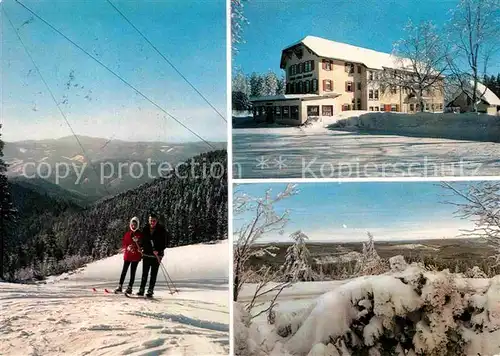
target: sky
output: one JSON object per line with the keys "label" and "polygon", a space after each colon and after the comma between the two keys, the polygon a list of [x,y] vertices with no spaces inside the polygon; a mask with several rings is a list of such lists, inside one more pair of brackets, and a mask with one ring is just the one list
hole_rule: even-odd
{"label": "sky", "polygon": [[[283,236],[274,231],[264,236],[260,242],[281,241],[290,241],[289,235],[297,230],[301,230],[308,235],[311,241],[332,242],[341,242],[366,240],[368,230],[372,233],[376,240],[406,240],[434,238],[453,238],[458,236],[462,229],[471,227],[470,223],[455,216],[456,207],[445,202],[450,201],[459,202],[458,198],[450,191],[442,187],[439,182],[377,182],[321,183],[298,183],[299,194],[287,198],[276,204],[275,209],[280,214],[289,209],[290,220],[285,227]],[[285,189],[286,184],[276,183],[241,185],[235,188],[238,193],[245,193],[253,197],[263,197],[266,190],[271,189],[274,196]],[[245,213],[234,215],[234,232],[250,221],[253,215]],[[461,190],[474,183],[451,183]]]}
{"label": "sky", "polygon": [[[244,26],[243,36],[246,43],[238,45],[239,54],[234,58],[233,64],[247,73],[272,71],[279,72],[281,50],[309,35],[316,36],[388,53],[392,52],[392,44],[402,38],[404,27],[410,18],[415,24],[423,20],[430,20],[440,27],[449,21],[449,11],[457,6],[458,0],[311,0],[249,0],[245,2],[244,13],[250,23]],[[491,60],[491,72],[495,75],[500,72],[500,55]]]}
{"label": "sky", "polygon": [[[195,141],[199,139],[147,101],[41,21],[35,18],[14,0],[1,2],[2,80],[2,138],[6,141],[53,138],[71,135],[70,128],[65,122],[17,37],[5,14],[10,18],[68,119],[76,134],[133,141],[161,141],[176,142]],[[226,141],[227,124],[154,50],[113,8],[107,1],[97,0],[20,0],[44,19],[105,64],[179,120],[206,140]],[[221,114],[226,117],[226,5],[224,0],[144,1],[112,0],[113,4],[185,75]]]}

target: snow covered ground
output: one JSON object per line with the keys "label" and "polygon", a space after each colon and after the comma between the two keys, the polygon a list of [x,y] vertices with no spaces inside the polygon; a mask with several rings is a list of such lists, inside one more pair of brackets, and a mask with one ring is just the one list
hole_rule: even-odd
{"label": "snow covered ground", "polygon": [[316,122],[308,127],[278,127],[244,128],[233,129],[233,169],[235,178],[356,178],[379,177],[430,177],[453,176],[487,176],[500,174],[500,143],[471,141],[437,138],[412,137],[389,134],[348,132],[329,128],[330,125],[349,116],[358,116],[366,112],[354,111],[333,117],[328,121]]}
{"label": "snow covered ground", "polygon": [[[103,289],[114,289],[117,285],[122,265],[122,255],[117,255],[91,264],[76,273],[49,279],[46,284],[27,285],[0,283],[0,355],[150,355],[227,355],[229,351],[229,311],[228,274],[229,252],[228,241],[212,245],[198,245],[167,249],[164,264],[180,293],[171,295],[168,291],[163,274],[159,272],[157,285],[155,289],[155,300],[131,299],[122,295],[106,294]],[[134,289],[135,293],[140,285],[141,268],[139,264]]]}
{"label": "snow covered ground", "polygon": [[[301,355],[306,356],[347,356],[367,352],[371,355],[390,354],[400,356],[464,354],[482,356],[500,355],[500,280],[498,276],[494,278],[465,278],[461,275],[447,272],[429,272],[416,265],[405,267],[404,261],[396,259],[392,272],[377,276],[367,276],[344,281],[298,283],[284,290],[278,299],[274,326],[268,323],[266,315],[261,315],[250,321],[242,306],[251,299],[256,286],[248,285],[242,291],[240,302],[235,304],[234,324],[235,353],[241,355],[262,356],[266,355],[279,356]],[[273,295],[268,295],[258,300],[265,304],[251,312],[255,314],[267,306]]]}

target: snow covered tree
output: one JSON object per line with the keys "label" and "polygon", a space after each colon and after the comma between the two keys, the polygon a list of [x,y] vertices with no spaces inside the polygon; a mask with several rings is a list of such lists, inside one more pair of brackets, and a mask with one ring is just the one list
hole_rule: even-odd
{"label": "snow covered tree", "polygon": [[243,111],[248,110],[250,106],[249,97],[250,92],[249,87],[249,83],[248,85],[247,79],[243,72],[237,71],[232,80],[232,109],[238,111]]}
{"label": "snow covered tree", "polygon": [[314,275],[310,262],[311,255],[306,245],[306,240],[308,240],[308,236],[299,230],[290,235],[290,238],[295,241],[286,251],[285,261],[281,268],[281,270],[283,277],[287,282],[310,281],[314,279],[313,275]]}
{"label": "snow covered tree", "polygon": [[[298,193],[295,185],[288,184],[284,190],[273,197],[271,190],[266,191],[265,196],[261,198],[256,198],[240,192],[235,189],[233,203],[233,216],[239,216],[237,215],[245,216],[245,221],[239,229],[234,233],[233,276],[233,301],[238,301],[238,296],[243,286],[247,282],[249,268],[248,263],[251,258],[255,256],[262,256],[267,255],[274,256],[269,247],[264,247],[260,248],[256,244],[263,235],[270,232],[276,232],[283,233],[283,229],[289,219],[289,212],[278,213],[273,206],[279,202]],[[273,280],[264,280],[261,289],[264,289],[265,285]],[[277,289],[276,285],[268,290],[261,293],[263,294]]]}
{"label": "snow covered tree", "polygon": [[278,79],[276,91],[276,95],[285,94],[286,90],[286,80],[284,76],[282,76]]}
{"label": "snow covered tree", "polygon": [[249,24],[248,20],[245,16],[243,11],[246,0],[231,0],[231,33],[232,51],[234,55],[238,53],[237,45],[243,43],[244,43],[243,36],[242,34],[244,25]]}
{"label": "snow covered tree", "polygon": [[270,71],[264,75],[263,80],[263,85],[262,94],[266,96],[271,96],[276,95],[278,86],[278,78],[277,76],[274,72]]}
{"label": "snow covered tree", "polygon": [[382,92],[391,87],[395,87],[406,91],[410,97],[415,97],[417,101],[419,110],[424,111],[425,107],[423,98],[428,92],[436,90],[444,91],[443,74],[447,66],[447,56],[445,48],[441,39],[437,32],[436,27],[429,21],[420,23],[416,25],[409,21],[405,28],[405,37],[394,44],[393,53],[394,61],[397,69],[385,69],[379,73],[378,78],[372,80],[380,85]]}
{"label": "snow covered tree", "polygon": [[362,244],[362,254],[361,259],[357,262],[356,269],[358,275],[375,275],[383,273],[388,270],[388,266],[386,262],[381,259],[376,250],[375,245],[375,241],[373,235],[368,231],[368,240]]}
{"label": "snow covered tree", "polygon": [[453,186],[449,183],[443,183],[443,187],[454,193],[456,197],[460,198],[460,202],[447,202],[457,207],[455,214],[460,218],[471,220],[474,224],[474,228],[463,230],[462,235],[465,237],[482,239],[498,252],[495,257],[497,265],[500,265],[500,182],[482,182],[475,185],[471,186],[466,190],[461,190]]}
{"label": "snow covered tree", "polygon": [[[7,164],[2,160],[3,154],[4,142],[2,141],[0,132],[0,278],[4,279],[7,262],[10,266],[10,256],[11,244],[9,238],[12,238],[12,228],[16,215],[16,210],[13,204],[9,183],[6,176],[7,168]],[[0,131],[2,126],[0,123]]]}
{"label": "snow covered tree", "polygon": [[250,96],[253,97],[263,96],[264,94],[264,82],[262,76],[254,72],[250,76],[249,80],[250,86]]}
{"label": "snow covered tree", "polygon": [[455,86],[470,94],[474,112],[478,111],[477,106],[483,93],[478,93],[478,84],[480,80],[487,72],[491,58],[500,50],[500,42],[498,38],[500,31],[500,0],[461,0],[459,4],[452,12],[452,19],[448,29],[449,36],[448,41],[452,44],[447,61],[451,72],[449,76],[453,81]]}

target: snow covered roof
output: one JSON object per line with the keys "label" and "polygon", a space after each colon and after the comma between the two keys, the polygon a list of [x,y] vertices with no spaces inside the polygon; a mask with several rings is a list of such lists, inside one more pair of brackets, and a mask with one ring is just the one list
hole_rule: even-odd
{"label": "snow covered roof", "polygon": [[348,44],[337,42],[314,36],[306,36],[305,38],[285,48],[282,53],[283,53],[288,49],[302,43],[317,55],[322,57],[341,60],[349,62],[360,63],[364,64],[368,68],[380,70],[384,68],[402,69],[402,66],[407,67],[411,67],[411,65],[407,59],[402,59],[390,54],[369,49],[363,48]]}
{"label": "snow covered roof", "polygon": [[286,100],[290,100],[313,99],[319,99],[334,98],[340,95],[341,94],[335,94],[334,93],[330,94],[321,95],[315,94],[284,94],[269,96],[250,97],[249,101],[265,101]]}
{"label": "snow covered roof", "polygon": [[[500,98],[482,83],[478,82],[477,85],[476,94],[478,98],[484,101],[489,105],[500,106]],[[472,97],[472,89],[474,85],[474,80],[469,80],[470,87],[463,90],[459,90],[453,95],[453,99],[448,102],[447,105],[452,102],[464,91],[469,97]]]}

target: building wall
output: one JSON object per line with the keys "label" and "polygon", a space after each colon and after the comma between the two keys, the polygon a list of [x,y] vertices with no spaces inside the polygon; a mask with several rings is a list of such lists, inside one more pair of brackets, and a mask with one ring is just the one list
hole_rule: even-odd
{"label": "building wall", "polygon": [[[300,58],[294,53],[285,59],[286,80],[287,84],[292,84],[307,80],[317,80],[317,90],[311,90],[307,92],[322,95],[332,93],[341,94],[336,100],[337,111],[342,111],[344,105],[344,109],[355,110],[370,110],[370,108],[381,111],[386,108],[394,107],[400,112],[410,112],[410,104],[405,102],[407,94],[399,88],[396,88],[396,93],[391,93],[389,88],[382,92],[377,82],[369,80],[369,74],[371,70],[376,77],[380,71],[367,68],[362,62],[362,57],[359,62],[353,62],[354,70],[352,73],[346,70],[346,61],[334,60],[319,57],[303,45],[298,46],[302,51],[302,57]],[[443,80],[435,86],[437,90],[430,97],[428,111],[442,111],[444,102]],[[294,65],[298,65],[307,61],[314,61],[314,69],[310,72],[291,75],[290,68]],[[328,91],[325,82],[327,80],[332,82],[332,90]],[[374,90],[374,95],[373,99],[369,99],[369,89]],[[352,91],[347,91],[347,82],[351,82]],[[328,68],[324,68],[323,64],[326,60],[330,64]],[[378,90],[379,100],[375,99],[375,90]],[[292,91],[288,90],[287,93],[297,93],[297,90]],[[413,109],[416,110],[416,105],[413,105]],[[361,90],[359,90],[359,84],[361,84]],[[305,89],[302,93],[306,93]]]}
{"label": "building wall", "polygon": [[[318,77],[319,73],[318,64],[320,60],[314,53],[304,46],[299,46],[302,50],[302,57],[300,58],[294,53],[289,60],[287,57],[285,72],[286,84],[294,84],[300,82],[311,81],[312,86],[312,80],[315,80],[319,82]],[[310,72],[292,75],[290,73],[290,68],[294,65],[299,65],[308,61],[314,61],[314,69]],[[308,93],[319,94],[318,90],[314,91],[312,90]],[[287,93],[291,93],[288,90]]]}
{"label": "building wall", "polygon": [[[308,111],[309,107],[317,107],[318,117],[322,117],[326,114],[331,112],[332,116],[339,111],[338,107],[338,103],[336,99],[326,98],[328,99],[310,100],[306,100],[302,101],[298,100],[280,100],[265,102],[256,102],[253,104],[256,114],[254,115],[254,119],[259,122],[264,122],[268,120],[266,108],[271,108],[273,115],[273,121],[280,124],[296,126],[304,124],[309,119]],[[291,116],[292,107],[296,107],[299,111],[297,119],[287,118],[283,118],[284,108],[288,108],[289,116]],[[276,114],[279,111],[281,118],[278,118]],[[276,107],[279,107],[278,111],[276,111]],[[324,113],[323,109],[327,110]],[[324,106],[329,108],[323,108]]]}

